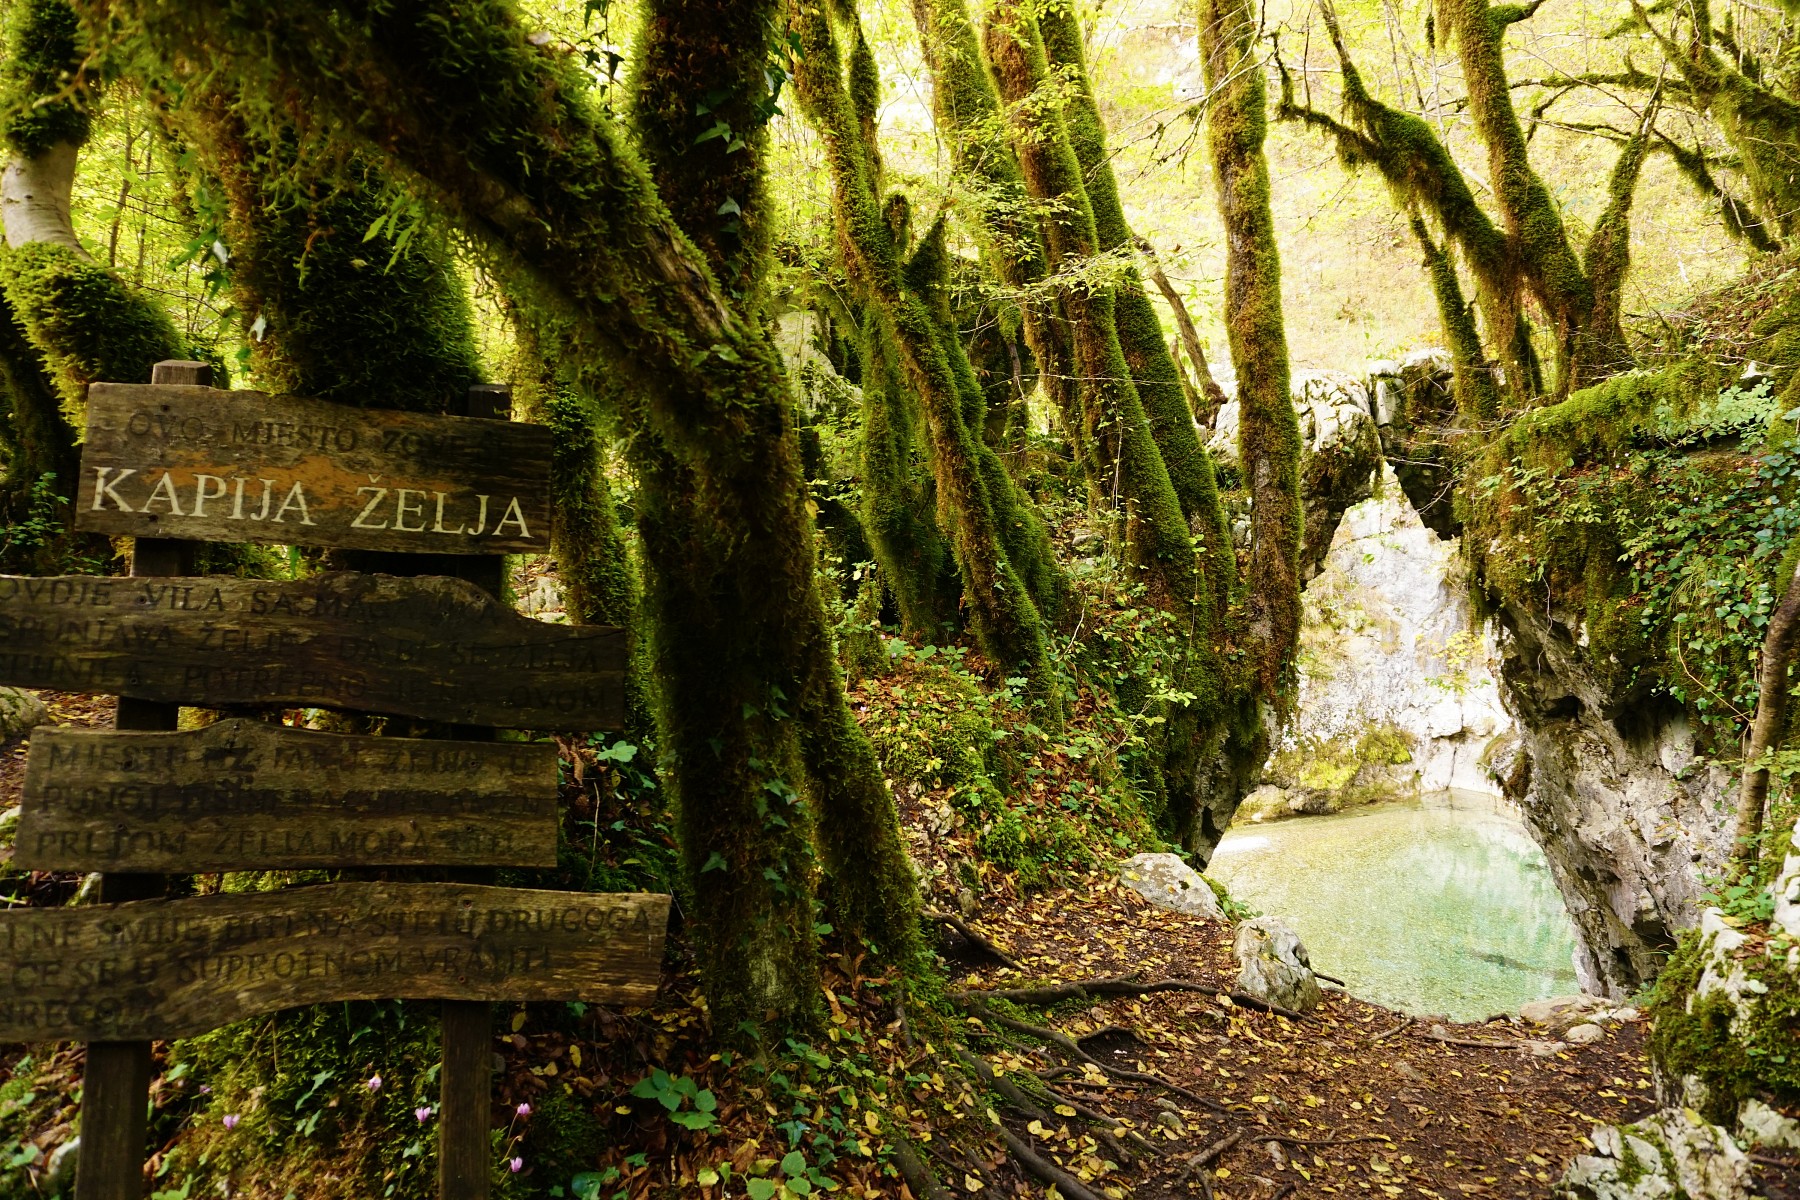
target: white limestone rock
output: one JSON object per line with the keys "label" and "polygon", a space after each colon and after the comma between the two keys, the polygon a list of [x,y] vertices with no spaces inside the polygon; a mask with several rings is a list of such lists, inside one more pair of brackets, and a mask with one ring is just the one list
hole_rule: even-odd
{"label": "white limestone rock", "polygon": [[34,726],[48,723],[50,719],[47,707],[35,694],[15,688],[0,687],[0,746],[8,745],[26,736]]}
{"label": "white limestone rock", "polygon": [[1521,1006],[1519,1013],[1526,1022],[1545,1027],[1558,1036],[1564,1035],[1574,1027],[1584,1024],[1593,1024],[1609,1007],[1609,1002],[1603,997],[1586,994],[1574,994],[1531,1001]]}
{"label": "white limestone rock", "polygon": [[1785,1116],[1759,1100],[1752,1098],[1743,1101],[1738,1114],[1738,1128],[1741,1135],[1753,1145],[1800,1151],[1800,1120]]}
{"label": "white limestone rock", "polygon": [[1707,1123],[1691,1109],[1666,1109],[1633,1126],[1597,1126],[1591,1136],[1597,1154],[1575,1157],[1554,1192],[1564,1200],[1675,1200],[1746,1200],[1751,1195],[1749,1161],[1725,1129]]}
{"label": "white limestone rock", "polygon": [[1134,856],[1120,866],[1119,881],[1156,907],[1205,920],[1222,919],[1224,915],[1216,895],[1206,880],[1173,853],[1147,853]]}
{"label": "white limestone rock", "polygon": [[1302,1012],[1310,1011],[1322,1002],[1322,994],[1311,967],[1309,954],[1295,931],[1278,917],[1260,917],[1239,925],[1234,941],[1234,952],[1241,968],[1235,989],[1265,1003]]}

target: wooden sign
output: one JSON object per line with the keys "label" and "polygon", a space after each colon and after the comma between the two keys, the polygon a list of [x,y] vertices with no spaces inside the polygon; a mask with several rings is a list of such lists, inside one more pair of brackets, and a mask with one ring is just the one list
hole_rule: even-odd
{"label": "wooden sign", "polygon": [[123,1041],[189,1036],[238,1020],[293,1006],[375,998],[517,1001],[578,1000],[621,1005],[647,1005],[657,991],[670,897],[646,894],[596,894],[426,883],[336,883],[273,891],[0,913],[0,1042]]}
{"label": "wooden sign", "polygon": [[91,384],[76,511],[76,528],[104,534],[450,554],[491,554],[546,551],[549,543],[551,433],[544,427],[509,422],[356,408],[315,400],[188,386]]}
{"label": "wooden sign", "polygon": [[557,756],[554,744],[425,740],[316,733],[252,720],[230,719],[190,732],[152,733],[46,728],[33,734],[13,861],[25,869],[165,873],[409,865],[553,867],[556,863]]}
{"label": "wooden sign", "polygon": [[624,631],[614,627],[552,625],[523,617],[468,582],[442,576],[413,579],[341,572],[284,582],[213,578],[0,577],[0,684],[195,704],[269,704],[344,708],[434,720],[510,728],[590,730],[621,727],[626,661]]}

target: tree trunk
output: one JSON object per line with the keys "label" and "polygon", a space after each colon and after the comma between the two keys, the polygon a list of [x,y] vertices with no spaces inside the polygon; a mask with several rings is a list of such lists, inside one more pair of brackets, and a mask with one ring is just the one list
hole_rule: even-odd
{"label": "tree trunk", "polygon": [[1031,202],[1017,158],[991,135],[1002,118],[999,98],[982,64],[981,46],[963,0],[912,0],[924,57],[933,78],[934,112],[938,129],[949,145],[954,170],[968,187],[977,235],[990,271],[1010,289],[1020,305],[1026,341],[1038,363],[1039,379],[1097,501],[1108,493],[1109,475],[1102,471],[1085,434],[1072,347],[1061,307],[1042,285],[1049,272],[1046,246],[1030,209]]}
{"label": "tree trunk", "polygon": [[1218,549],[1229,546],[1229,526],[1219,499],[1213,465],[1201,445],[1161,325],[1132,257],[1133,237],[1125,218],[1105,140],[1104,126],[1087,75],[1081,29],[1071,0],[1055,0],[1040,6],[1037,18],[1049,67],[1061,73],[1069,85],[1062,118],[1093,213],[1098,251],[1120,257],[1124,268],[1114,288],[1114,325],[1143,409],[1180,504],[1191,525],[1205,530],[1215,574],[1224,557]]}
{"label": "tree trunk", "polygon": [[694,914],[700,966],[715,1027],[727,1038],[807,1024],[819,996],[806,807],[795,802],[796,736],[788,704],[803,692],[823,621],[791,403],[780,360],[762,324],[739,310],[669,213],[645,167],[588,99],[588,81],[559,50],[534,46],[509,3],[485,0],[460,5],[454,22],[424,0],[379,5],[298,3],[244,9],[207,0],[179,6],[92,1],[96,20],[130,20],[185,79],[202,69],[245,90],[249,114],[287,113],[291,95],[305,95],[310,136],[344,139],[429,191],[465,230],[485,244],[505,285],[542,312],[546,352],[614,397],[645,500],[639,521],[648,569],[646,608],[654,631],[661,752],[678,809],[705,826],[682,845],[700,907]]}
{"label": "tree trunk", "polygon": [[[759,308],[768,265],[768,221],[763,146],[778,97],[766,67],[771,48],[786,48],[774,0],[693,2],[653,0],[645,15],[662,50],[650,53],[640,72],[634,110],[641,129],[657,113],[662,134],[645,142],[658,192],[673,199],[676,218],[745,311]],[[911,965],[918,950],[916,891],[893,800],[876,756],[850,711],[812,560],[811,522],[797,511],[799,547],[806,556],[804,590],[789,599],[792,646],[786,662],[760,664],[771,677],[761,707],[775,723],[782,721],[784,688],[798,711],[794,782],[809,796],[826,877],[825,911],[845,934],[862,938],[891,963]],[[672,455],[658,455],[642,478],[656,515],[672,530],[684,522],[698,531],[704,522],[696,500],[705,478]],[[715,888],[699,850],[735,836],[734,826],[690,803],[683,808],[684,829],[698,845],[686,851],[697,890]],[[814,952],[811,927],[780,928],[806,889],[787,895],[776,880],[768,926],[768,958]],[[793,482],[803,487],[798,440],[786,405],[777,432]],[[688,632],[671,618],[694,599],[691,594],[672,599],[661,635],[666,644],[686,640]],[[756,802],[767,805],[799,799],[772,780]],[[793,855],[792,880],[807,870],[798,847],[780,845],[776,852]],[[713,922],[742,922],[751,914],[708,909]],[[701,80],[709,113],[687,117]],[[816,987],[817,963],[806,959],[801,982]],[[709,138],[716,124],[695,130],[708,117],[729,126],[729,133]],[[688,577],[707,578],[700,565],[690,560],[681,567]],[[765,812],[764,825],[777,832],[779,813]],[[708,533],[708,540],[737,535],[730,527]],[[739,228],[718,225],[722,216],[737,216]]]}
{"label": "tree trunk", "polygon": [[[1108,496],[1125,515],[1132,557],[1156,604],[1198,622],[1202,639],[1210,634],[1211,602],[1224,580],[1202,578],[1188,524],[1142,406],[1118,336],[1112,289],[1077,282],[1058,285],[1056,292],[1070,329],[1086,441],[1094,451]],[[1085,270],[1100,251],[1094,218],[1077,160],[1059,115],[1029,101],[1045,93],[1050,73],[1035,19],[1020,0],[995,0],[987,19],[982,45],[1002,98],[1006,103],[1009,135],[1031,197],[1049,210],[1043,219],[1051,274]]]}
{"label": "tree trunk", "polygon": [[1299,487],[1300,434],[1292,401],[1281,302],[1279,260],[1270,206],[1268,169],[1263,147],[1266,130],[1264,73],[1256,58],[1257,25],[1249,0],[1202,0],[1199,15],[1201,57],[1210,96],[1207,131],[1227,249],[1224,311],[1238,384],[1240,459],[1252,502],[1247,608],[1249,644],[1260,696],[1281,711],[1291,699],[1291,677],[1300,617],[1299,553],[1303,524]]}
{"label": "tree trunk", "polygon": [[1210,370],[1204,347],[1184,301],[1164,272],[1153,246],[1146,239],[1138,238],[1136,244],[1148,267],[1152,281],[1170,306],[1180,334],[1181,342],[1196,373],[1197,385],[1205,407],[1196,407],[1194,417],[1200,427],[1210,430],[1220,408],[1226,403],[1227,397]]}
{"label": "tree trunk", "polygon": [[947,345],[924,299],[903,282],[893,227],[882,212],[869,175],[870,154],[863,139],[853,100],[844,83],[842,62],[829,18],[820,10],[796,11],[794,22],[802,43],[794,80],[802,104],[823,141],[834,184],[834,214],[845,259],[884,336],[899,350],[908,381],[926,416],[942,526],[951,532],[975,636],[985,653],[1006,673],[1026,675],[1039,695],[1050,701],[1057,689],[1046,655],[1040,613],[1006,553],[995,505],[979,466],[980,431],[969,427],[950,356],[962,353],[953,337]]}
{"label": "tree trunk", "polygon": [[1554,325],[1557,348],[1556,396],[1561,397],[1585,378],[1587,369],[1582,360],[1587,323],[1593,308],[1593,291],[1570,244],[1559,210],[1542,180],[1530,164],[1525,138],[1513,107],[1503,54],[1504,31],[1517,9],[1496,9],[1486,0],[1448,0],[1441,12],[1456,41],[1472,117],[1488,153],[1489,176],[1520,270]]}
{"label": "tree trunk", "polygon": [[1758,704],[1744,749],[1744,770],[1734,822],[1733,860],[1747,877],[1754,872],[1761,853],[1760,839],[1770,786],[1770,772],[1764,758],[1779,746],[1786,732],[1789,695],[1789,675],[1796,644],[1800,639],[1800,565],[1796,566],[1770,619],[1761,652]]}
{"label": "tree trunk", "polygon": [[918,417],[902,377],[898,350],[884,338],[880,321],[872,313],[865,318],[862,345],[862,407],[863,520],[883,580],[891,591],[905,631],[932,643],[955,628],[959,587],[954,560],[937,522],[931,493],[935,490],[927,469],[919,463]]}

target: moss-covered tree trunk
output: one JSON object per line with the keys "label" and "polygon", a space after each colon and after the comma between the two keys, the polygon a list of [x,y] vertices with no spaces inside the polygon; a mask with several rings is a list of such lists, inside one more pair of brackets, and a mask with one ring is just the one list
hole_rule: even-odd
{"label": "moss-covered tree trunk", "polygon": [[[633,110],[659,192],[672,198],[674,219],[691,235],[713,269],[750,312],[759,308],[767,269],[768,221],[763,149],[779,95],[770,53],[786,51],[786,28],[775,0],[701,3],[657,0],[646,8],[648,50],[638,76]],[[839,927],[870,942],[891,961],[909,962],[916,948],[917,900],[894,804],[874,751],[850,712],[815,573],[808,571],[806,591],[792,611],[796,681],[790,718],[779,680],[772,681],[765,709],[778,720],[786,719],[797,739],[798,784],[813,804],[820,855],[826,872],[828,913]],[[683,467],[669,455],[648,477],[666,487]],[[663,518],[673,521],[683,492],[656,495]],[[798,441],[790,426],[783,435],[797,458]],[[684,630],[665,629],[663,637],[678,641]],[[695,89],[705,82],[704,102],[694,103]],[[704,836],[730,835],[727,827]],[[810,565],[811,536],[804,536]]]}
{"label": "moss-covered tree trunk", "polygon": [[1049,68],[1037,23],[1028,7],[1014,0],[998,0],[988,9],[982,47],[1002,100],[1007,104],[1006,127],[1030,196],[1045,210],[1042,221],[1051,277],[1064,276],[1055,293],[1067,320],[1081,404],[1084,438],[1096,457],[1105,494],[1125,514],[1132,557],[1157,603],[1186,617],[1205,613],[1212,594],[1202,577],[1189,528],[1121,346],[1116,323],[1113,289],[1074,277],[1091,266],[1101,250],[1092,207],[1060,113],[1040,101],[1051,92]]}
{"label": "moss-covered tree trunk", "polygon": [[1455,39],[1473,120],[1487,151],[1489,179],[1522,275],[1551,321],[1557,349],[1556,394],[1564,395],[1593,376],[1585,334],[1594,303],[1593,291],[1570,242],[1557,205],[1529,161],[1526,141],[1513,106],[1504,62],[1503,41],[1506,28],[1527,10],[1517,5],[1495,7],[1486,0],[1447,0],[1440,13]]}
{"label": "moss-covered tree trunk", "polygon": [[655,642],[660,747],[676,803],[702,827],[682,845],[701,906],[692,916],[712,1019],[726,1036],[806,1022],[816,1002],[818,976],[808,807],[798,799],[795,700],[811,682],[823,622],[790,399],[779,358],[761,323],[740,310],[671,216],[646,168],[591,99],[589,82],[559,50],[535,46],[511,5],[495,0],[460,4],[453,20],[434,3],[242,5],[153,1],[118,5],[83,2],[94,21],[124,20],[191,72],[203,70],[246,90],[250,114],[291,111],[289,98],[304,95],[308,138],[362,149],[430,193],[463,229],[484,243],[509,290],[548,313],[546,351],[584,378],[607,380],[646,499],[638,522],[648,568],[646,605]]}
{"label": "moss-covered tree trunk", "polygon": [[881,321],[872,313],[865,317],[861,338],[863,520],[883,581],[892,595],[904,629],[913,636],[934,641],[955,624],[959,585],[953,555],[936,521],[934,491],[920,438],[916,408],[911,402],[896,351],[884,335]]}
{"label": "moss-covered tree trunk", "polygon": [[1040,7],[1037,18],[1049,66],[1064,78],[1067,89],[1062,118],[1093,213],[1098,252],[1120,259],[1121,269],[1113,289],[1115,329],[1142,406],[1180,504],[1192,527],[1203,531],[1214,574],[1230,554],[1229,526],[1220,501],[1212,462],[1201,445],[1164,332],[1133,259],[1134,239],[1125,217],[1099,111],[1087,73],[1082,33],[1072,0],[1052,0]]}
{"label": "moss-covered tree trunk", "polygon": [[[1691,24],[1684,41],[1656,27],[1640,0],[1632,0],[1637,21],[1656,38],[1666,59],[1678,70],[1697,104],[1707,111],[1736,154],[1761,222],[1752,222],[1752,242],[1790,244],[1800,225],[1800,106],[1741,71],[1717,51],[1709,4],[1699,3],[1680,6]],[[1689,175],[1708,175],[1703,157],[1682,166]],[[1729,205],[1726,212],[1728,226],[1742,225]]]}
{"label": "moss-covered tree trunk", "polygon": [[1193,383],[1196,393],[1189,401],[1193,403],[1195,421],[1202,429],[1210,429],[1219,411],[1227,401],[1227,397],[1211,372],[1203,345],[1185,302],[1164,271],[1151,243],[1139,237],[1135,244],[1145,260],[1152,281],[1170,307],[1179,331],[1181,342],[1196,377]]}
{"label": "moss-covered tree trunk", "polygon": [[843,255],[882,332],[899,351],[907,379],[925,414],[942,523],[952,537],[973,631],[984,652],[1006,672],[1026,675],[1040,695],[1051,697],[1056,689],[1046,654],[1041,614],[1008,553],[999,514],[1009,496],[1003,492],[998,505],[981,470],[979,425],[971,429],[952,359],[963,352],[954,337],[947,339],[922,295],[905,284],[894,230],[880,206],[870,173],[873,156],[857,116],[859,106],[845,80],[843,61],[830,17],[818,8],[796,8],[794,20],[801,42],[794,81],[802,104],[824,143],[833,182],[833,210]]}
{"label": "moss-covered tree trunk", "polygon": [[1279,260],[1270,205],[1268,168],[1263,146],[1266,130],[1266,84],[1256,53],[1256,13],[1247,0],[1202,0],[1199,12],[1201,57],[1211,100],[1207,117],[1207,133],[1226,245],[1225,312],[1232,357],[1238,380],[1240,460],[1252,501],[1250,560],[1247,575],[1247,628],[1259,695],[1278,707],[1288,695],[1300,617],[1299,551],[1303,524],[1299,491],[1300,435],[1291,395],[1281,297]]}
{"label": "moss-covered tree trunk", "polygon": [[1047,252],[1018,161],[1005,144],[1000,100],[984,68],[980,43],[964,0],[913,0],[913,11],[924,57],[933,79],[933,102],[937,128],[948,144],[954,170],[971,196],[975,229],[988,268],[1019,304],[1025,337],[1038,366],[1038,378],[1096,498],[1106,495],[1108,479],[1086,439],[1071,339],[1060,303],[1043,285],[1049,270]]}

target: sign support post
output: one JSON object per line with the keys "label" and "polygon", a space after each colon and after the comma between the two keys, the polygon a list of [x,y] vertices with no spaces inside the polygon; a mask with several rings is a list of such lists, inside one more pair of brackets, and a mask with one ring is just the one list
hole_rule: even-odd
{"label": "sign support post", "polygon": [[[146,1152],[148,1099],[151,1080],[151,1042],[89,1042],[84,1076],[81,1148],[77,1164],[76,1200],[141,1200]],[[131,576],[181,576],[191,558],[190,544],[175,539],[134,538],[131,563]],[[179,704],[118,697],[115,727],[120,730],[169,731],[178,728]],[[162,893],[164,879],[159,874],[101,874],[98,900],[107,903],[154,898]],[[153,365],[153,385],[209,386],[211,371],[209,363],[168,360]]]}
{"label": "sign support post", "polygon": [[[439,1123],[439,1200],[489,1200],[491,1186],[492,1162],[491,1123],[493,1051],[492,1006],[485,1001],[442,1001],[440,1030],[441,1050]],[[478,419],[507,420],[511,410],[511,388],[503,385],[481,385],[468,389],[465,416]],[[497,599],[503,595],[504,557],[485,556],[464,561],[465,577]],[[496,733],[491,727],[470,727],[458,731],[460,736],[482,740],[492,739]],[[492,871],[459,872],[457,877],[463,882],[492,882]]]}

